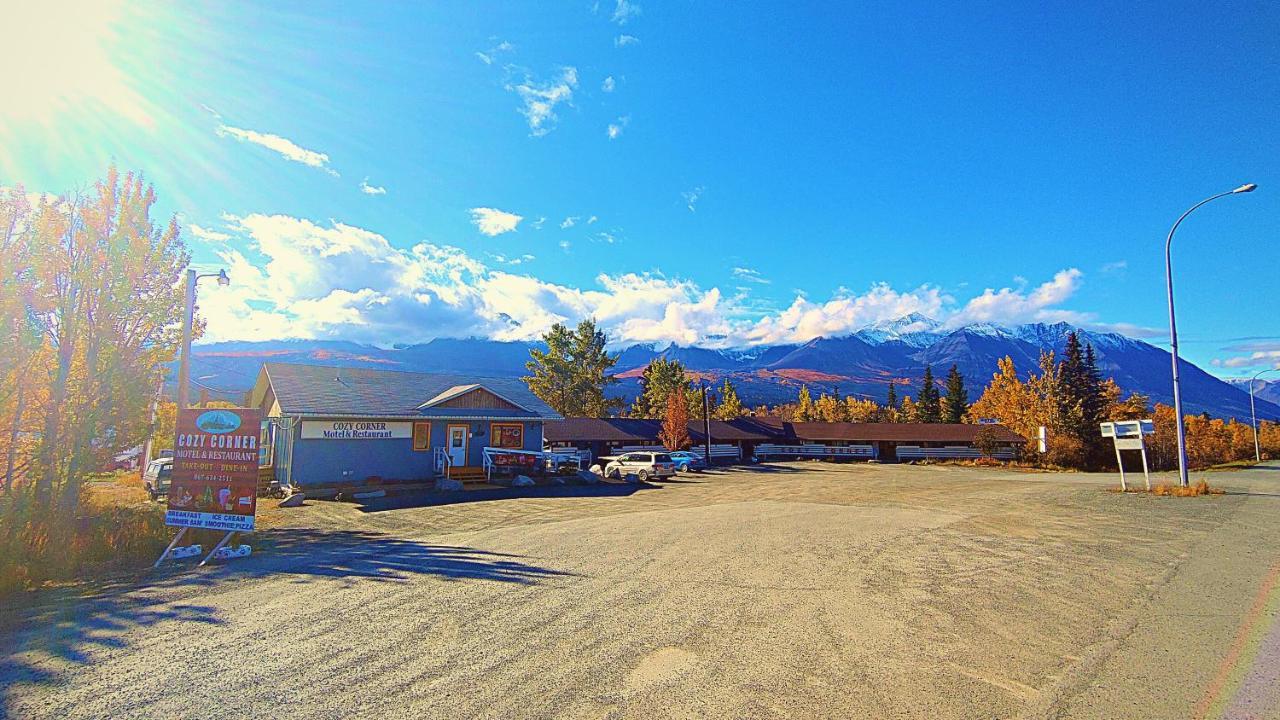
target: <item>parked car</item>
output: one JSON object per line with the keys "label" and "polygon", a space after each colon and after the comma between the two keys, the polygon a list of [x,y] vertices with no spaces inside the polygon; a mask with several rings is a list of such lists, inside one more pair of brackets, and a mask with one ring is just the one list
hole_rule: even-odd
{"label": "parked car", "polygon": [[169,489],[172,472],[173,457],[162,457],[149,463],[143,477],[144,484],[153,501],[167,495]]}
{"label": "parked car", "polygon": [[632,473],[642,482],[649,480],[674,476],[676,472],[676,465],[670,454],[663,452],[631,452],[610,459],[604,468],[604,476],[610,478],[621,478]]}
{"label": "parked car", "polygon": [[689,451],[675,451],[670,453],[670,456],[675,465],[678,472],[688,472],[692,470],[702,470],[708,466],[701,456]]}

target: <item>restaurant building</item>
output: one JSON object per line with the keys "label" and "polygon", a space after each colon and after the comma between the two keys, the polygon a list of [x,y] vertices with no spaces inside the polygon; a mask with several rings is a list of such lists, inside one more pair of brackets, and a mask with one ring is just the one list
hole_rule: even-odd
{"label": "restaurant building", "polygon": [[516,451],[542,452],[545,422],[562,419],[518,379],[481,377],[269,362],[263,365],[250,396],[250,405],[261,409],[266,420],[263,458],[279,484],[305,488],[429,482],[444,476],[464,481],[484,478],[488,463],[527,459]]}

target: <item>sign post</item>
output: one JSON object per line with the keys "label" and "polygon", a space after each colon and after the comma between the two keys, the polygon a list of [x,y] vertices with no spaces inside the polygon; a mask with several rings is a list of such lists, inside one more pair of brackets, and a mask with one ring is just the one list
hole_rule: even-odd
{"label": "sign post", "polygon": [[[165,521],[167,525],[180,528],[178,538],[189,528],[224,530],[227,534],[200,564],[205,564],[236,532],[252,532],[255,523],[259,452],[260,410],[243,408],[215,409],[194,408],[178,410],[173,466]],[[164,559],[177,541],[176,537],[160,560]]]}
{"label": "sign post", "polygon": [[1102,423],[1100,427],[1102,436],[1111,438],[1115,449],[1119,471],[1122,491],[1127,491],[1127,487],[1121,454],[1121,450],[1139,450],[1141,454],[1146,490],[1150,491],[1151,487],[1144,439],[1146,435],[1154,435],[1154,424],[1152,420],[1121,421]]}

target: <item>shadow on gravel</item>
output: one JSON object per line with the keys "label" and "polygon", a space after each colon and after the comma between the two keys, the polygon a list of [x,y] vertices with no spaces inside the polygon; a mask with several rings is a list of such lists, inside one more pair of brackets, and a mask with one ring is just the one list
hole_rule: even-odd
{"label": "shadow on gravel", "polygon": [[380,581],[402,581],[416,575],[432,575],[448,580],[487,580],[531,585],[543,578],[573,575],[566,572],[521,562],[519,556],[464,547],[427,544],[368,531],[292,529],[281,529],[255,535],[255,555],[247,560],[227,564],[227,572],[240,577],[260,577],[284,574],[293,575],[296,582],[306,582],[309,577],[353,578]]}
{"label": "shadow on gravel", "polygon": [[[0,609],[0,720],[9,719],[15,690],[23,685],[60,683],[64,674],[91,663],[94,650],[127,650],[126,637],[137,637],[137,630],[168,621],[192,624],[189,633],[199,633],[201,627],[225,623],[220,613],[226,610],[198,602],[200,588],[215,588],[226,580],[280,576],[299,584],[323,578],[350,579],[354,581],[398,582],[426,574],[450,581],[484,580],[531,585],[542,579],[573,574],[519,561],[519,556],[464,547],[435,545],[360,531],[276,530],[253,535],[254,556],[194,572],[191,561],[166,565],[165,574],[139,584],[126,582],[98,588],[105,593],[94,597],[69,592],[48,591],[38,605],[22,609]],[[160,600],[172,590],[182,595],[184,588],[198,592],[184,594],[194,600]],[[171,672],[173,668],[157,667],[156,672]]]}
{"label": "shadow on gravel", "polygon": [[451,492],[429,491],[408,492],[391,494],[385,497],[363,500],[358,503],[358,509],[363,512],[378,512],[403,509],[524,498],[609,497],[625,497],[642,490],[659,489],[655,485],[644,483],[606,482],[589,485],[540,485],[531,487],[474,489]]}
{"label": "shadow on gravel", "polygon": [[[53,591],[41,606],[0,613],[0,720],[8,718],[14,690],[23,685],[57,683],[59,671],[76,672],[76,667],[90,664],[93,650],[126,649],[124,637],[140,628],[150,627],[164,621],[191,623],[196,627],[223,623],[214,607],[194,602],[157,603],[149,598],[119,593],[90,598]],[[158,587],[197,586],[207,584],[207,578],[190,576],[170,578],[154,584]],[[157,668],[157,672],[170,672],[170,668]]]}

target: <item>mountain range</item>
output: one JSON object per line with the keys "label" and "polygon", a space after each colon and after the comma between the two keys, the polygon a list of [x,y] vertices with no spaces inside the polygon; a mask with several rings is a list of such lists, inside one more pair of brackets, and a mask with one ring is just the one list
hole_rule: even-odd
{"label": "mountain range", "polygon": [[[1161,403],[1171,404],[1171,365],[1168,351],[1120,334],[1078,329],[1066,323],[1037,323],[1008,327],[985,323],[950,329],[930,318],[914,314],[839,337],[819,337],[804,343],[721,349],[679,345],[637,344],[619,350],[615,372],[620,381],[613,391],[629,401],[639,393],[639,377],[647,365],[658,357],[681,361],[697,378],[715,383],[727,377],[734,382],[744,403],[750,406],[791,401],[806,384],[814,394],[832,392],[884,401],[889,381],[896,383],[899,395],[916,395],[926,363],[940,380],[953,363],[964,377],[972,399],[976,399],[995,373],[999,359],[1010,356],[1022,377],[1036,369],[1042,349],[1062,354],[1068,333],[1078,331],[1083,342],[1093,345],[1103,377],[1112,377],[1126,393],[1140,392]],[[482,376],[522,376],[534,342],[439,338],[426,343],[387,348],[335,340],[232,341],[197,345],[193,351],[192,379],[212,395],[239,400],[252,385],[262,362],[267,360],[416,371],[445,371]],[[1185,412],[1246,419],[1250,416],[1247,386],[1220,379],[1183,360],[1181,364]],[[1259,382],[1258,417],[1280,420],[1280,382],[1263,389]]]}

